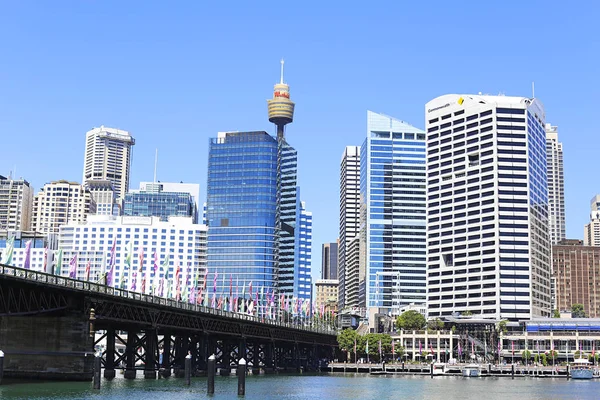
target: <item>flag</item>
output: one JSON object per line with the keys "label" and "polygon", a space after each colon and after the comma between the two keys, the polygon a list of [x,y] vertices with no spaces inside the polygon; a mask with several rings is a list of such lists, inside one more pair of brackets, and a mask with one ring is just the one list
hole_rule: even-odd
{"label": "flag", "polygon": [[471,340],[472,350],[472,354],[474,355],[475,353],[474,346],[474,342],[475,341]]}
{"label": "flag", "polygon": [[354,343],[354,349],[355,359],[356,361],[357,347],[357,340],[355,336]]}
{"label": "flag", "polygon": [[460,341],[458,344],[458,354],[459,360],[462,356],[462,349]]}
{"label": "flag", "polygon": [[420,339],[419,344],[419,353],[422,354],[422,343]]}
{"label": "flag", "polygon": [[250,281],[249,286],[249,293],[251,299],[253,295],[252,281]]}
{"label": "flag", "polygon": [[366,342],[365,352],[368,354],[369,352],[369,345],[368,338]]}
{"label": "flag", "polygon": [[31,250],[31,246],[32,242],[30,239],[29,241],[27,241],[25,249],[25,258],[23,268],[26,269],[30,269]]}
{"label": "flag", "polygon": [[77,253],[75,253],[75,254],[69,263],[69,277],[72,279],[76,279],[77,275]]}
{"label": "flag", "polygon": [[382,343],[380,338],[378,345],[379,343],[379,353],[381,359],[382,353]]}
{"label": "flag", "polygon": [[121,283],[120,287],[126,290],[126,286],[125,271],[127,271],[127,275],[129,279],[129,275],[131,272],[132,274],[131,269],[133,250],[133,242],[129,241],[126,246],[127,247],[126,251],[125,264],[125,268],[122,274],[121,279]]}
{"label": "flag", "polygon": [[392,346],[392,350],[393,358],[395,358],[395,342],[393,339],[391,344]]}
{"label": "flag", "polygon": [[213,293],[216,294],[217,286],[218,273],[216,269],[214,272],[213,287]]}
{"label": "flag", "polygon": [[91,265],[91,261],[92,260],[88,259],[88,262],[86,266],[86,272],[85,270],[86,276],[86,281],[89,281],[90,275]]}
{"label": "flag", "polygon": [[175,275],[175,286],[176,300],[181,300],[181,284],[180,280],[181,276],[181,269],[178,261],[177,263]]}
{"label": "flag", "polygon": [[232,277],[231,273],[230,276],[230,285],[229,298],[231,299],[233,296],[232,278]]}
{"label": "flag", "polygon": [[106,285],[110,287],[113,286],[114,273],[114,269],[116,260],[116,240],[113,240],[113,244],[110,252],[109,265],[108,270],[106,273]]}
{"label": "flag", "polygon": [[430,349],[432,356],[436,353],[434,352],[431,341],[429,344],[430,344]]}
{"label": "flag", "polygon": [[54,274],[59,276],[61,275],[62,261],[62,253],[63,255],[62,249],[59,249],[57,255],[57,259]]}
{"label": "flag", "polygon": [[497,347],[498,355],[502,354],[501,353],[501,341],[499,340],[497,344]]}
{"label": "flag", "polygon": [[48,253],[48,249],[46,246],[44,249],[43,270],[43,272],[47,273],[47,269]]}
{"label": "flag", "polygon": [[14,236],[8,239],[6,243],[6,247],[3,253],[1,264],[10,265],[12,261],[14,249]]}

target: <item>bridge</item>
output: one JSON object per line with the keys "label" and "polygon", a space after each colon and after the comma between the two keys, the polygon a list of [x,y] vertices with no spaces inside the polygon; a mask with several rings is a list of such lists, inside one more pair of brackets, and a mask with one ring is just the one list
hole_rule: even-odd
{"label": "bridge", "polygon": [[62,380],[88,380],[92,378],[95,352],[101,353],[105,379],[114,379],[116,369],[124,368],[124,378],[133,379],[142,371],[145,378],[156,379],[158,372],[165,376],[183,374],[185,358],[189,353],[192,357],[192,369],[198,376],[206,372],[208,356],[215,354],[221,375],[228,375],[240,357],[244,357],[253,373],[272,373],[282,370],[316,369],[321,358],[332,358],[337,344],[335,331],[326,325],[276,320],[264,320],[252,315],[241,314],[155,296],[142,294],[98,284],[0,264],[0,349],[5,352],[4,377]]}

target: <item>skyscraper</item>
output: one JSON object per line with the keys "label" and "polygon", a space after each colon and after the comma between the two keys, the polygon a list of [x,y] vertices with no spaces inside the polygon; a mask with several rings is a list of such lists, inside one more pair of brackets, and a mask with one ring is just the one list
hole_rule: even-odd
{"label": "skyscraper", "polygon": [[321,275],[321,279],[337,279],[338,263],[338,242],[333,242],[331,243],[324,243],[322,246],[322,260]]}
{"label": "skyscraper", "polygon": [[590,222],[584,226],[584,245],[589,246],[600,246],[600,195],[596,195],[591,199],[590,204]]}
{"label": "skyscraper", "polygon": [[360,235],[364,244],[364,256],[360,259],[365,265],[365,276],[361,277],[365,304],[370,313],[397,313],[401,307],[413,303],[426,303],[426,267],[425,154],[425,132],[395,118],[367,111],[367,136],[361,148],[360,163],[360,190],[361,208]]}
{"label": "skyscraper", "polygon": [[[338,299],[338,304],[341,310],[347,307],[358,307],[358,275],[353,284],[349,284],[349,276],[354,273],[358,274],[358,267],[358,263],[350,264],[348,251],[350,242],[358,235],[359,229],[360,191],[360,146],[347,146],[344,151],[340,165],[340,211],[339,234],[338,263],[338,278],[339,282]],[[358,261],[358,252],[356,255],[356,261]],[[358,251],[358,242],[356,248]]]}
{"label": "skyscraper", "polygon": [[217,277],[215,282],[218,294],[225,293],[229,295],[231,279],[237,292],[234,296],[241,295],[242,285],[246,286],[251,282],[257,287],[265,286],[265,290],[276,290],[275,257],[277,197],[277,175],[278,145],[276,140],[265,132],[220,132],[216,138],[210,140],[207,187],[207,210],[208,236],[207,259],[209,278]]}
{"label": "skyscraper", "polygon": [[31,222],[33,202],[33,189],[27,181],[23,179],[13,179],[0,176],[0,230],[4,230],[27,231],[31,229]]}
{"label": "skyscraper", "polygon": [[86,133],[86,141],[82,184],[85,185],[88,180],[108,180],[113,184],[117,199],[122,199],[129,188],[129,181],[132,153],[132,147],[135,143],[135,139],[126,131],[102,126],[98,128],[94,128]]}
{"label": "skyscraper", "polygon": [[549,224],[551,239],[551,243],[555,244],[566,238],[565,208],[564,189],[563,147],[562,143],[558,141],[558,128],[549,124],[545,124],[546,140],[547,170],[548,188],[549,210]]}
{"label": "skyscraper", "polygon": [[302,300],[310,300],[312,296],[312,279],[311,272],[312,250],[312,213],[305,208],[305,202],[300,202],[300,207],[297,214],[298,218],[296,234],[295,256],[296,262],[294,281],[295,282],[293,296]]}
{"label": "skyscraper", "polygon": [[88,214],[95,214],[96,210],[96,205],[88,189],[78,183],[62,180],[45,184],[41,191],[35,196],[33,208],[32,229],[36,232],[45,234],[58,233],[60,226],[70,223],[83,223],[86,221]]}
{"label": "skyscraper", "polygon": [[115,191],[112,182],[108,180],[87,180],[85,184],[86,189],[89,190],[91,196],[96,205],[96,210],[95,214],[100,215],[121,215],[120,205],[117,202]]}
{"label": "skyscraper", "polygon": [[428,317],[441,317],[469,311],[484,318],[517,320],[550,315],[551,303],[551,281],[550,236],[548,232],[548,187],[547,183],[545,117],[543,106],[538,100],[519,97],[450,94],[431,100],[425,106],[427,135],[427,208],[428,260],[427,265]]}
{"label": "skyscraper", "polygon": [[161,220],[167,221],[170,216],[191,217],[194,224],[198,223],[198,208],[196,199],[192,193],[197,194],[199,190],[199,185],[170,183],[165,183],[159,182],[155,183],[143,182],[139,190],[131,191],[125,195],[123,203],[123,214],[127,216],[156,216],[161,218]]}

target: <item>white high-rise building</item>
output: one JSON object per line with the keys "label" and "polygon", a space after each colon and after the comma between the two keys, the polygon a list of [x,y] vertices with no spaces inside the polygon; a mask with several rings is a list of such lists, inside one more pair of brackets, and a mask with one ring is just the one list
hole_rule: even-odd
{"label": "white high-rise building", "polygon": [[23,179],[13,179],[0,176],[0,230],[13,230],[17,231],[22,230],[26,231],[31,229],[31,216],[33,204],[33,189],[27,181]]}
{"label": "white high-rise building", "polygon": [[443,317],[467,311],[484,318],[515,320],[549,316],[551,307],[551,282],[550,235],[548,231],[548,193],[546,159],[545,111],[539,100],[519,97],[449,94],[439,97],[426,104],[427,150],[427,233],[428,239],[427,260],[428,317]]}
{"label": "white high-rise building", "polygon": [[589,246],[600,246],[600,195],[596,195],[591,199],[590,206],[591,210],[590,215],[590,222],[584,226],[584,245]]}
{"label": "white high-rise building", "polygon": [[32,231],[45,234],[58,233],[61,226],[71,223],[81,223],[85,222],[88,215],[96,213],[96,205],[88,189],[78,183],[62,180],[45,184],[41,191],[37,194],[34,200],[32,226]]}
{"label": "white high-rise building", "polygon": [[[141,292],[142,276],[146,276],[145,293],[149,294],[153,284],[158,292],[161,278],[165,277],[162,295],[166,296],[168,282],[173,283],[178,265],[180,269],[181,289],[195,284],[202,285],[206,263],[207,229],[205,225],[193,224],[191,217],[172,217],[167,221],[162,221],[157,217],[123,217],[92,215],[85,224],[72,223],[61,227],[59,237],[59,249],[63,251],[61,275],[69,276],[69,262],[77,254],[77,279],[86,280],[86,268],[89,262],[90,268],[90,280],[104,282],[104,275],[107,269],[113,244],[115,244],[115,265],[113,286],[132,290],[134,273],[136,278],[135,291]],[[129,251],[132,251],[130,267],[126,262]],[[155,253],[158,267],[157,274],[154,274]]]}
{"label": "white high-rise building", "polygon": [[[348,263],[348,253],[349,245],[353,238],[357,236],[359,231],[360,197],[360,146],[347,146],[344,151],[340,165],[340,212],[339,235],[338,262],[338,277],[339,281],[338,302],[340,309],[358,306],[358,258],[355,264]],[[356,276],[356,280],[349,281],[349,276]]]}
{"label": "white high-rise building", "polygon": [[547,169],[548,187],[549,209],[549,226],[552,246],[553,245],[566,238],[566,233],[564,187],[563,147],[562,143],[558,141],[558,128],[549,124],[545,124],[546,138]]}
{"label": "white high-rise building", "polygon": [[96,214],[101,215],[120,215],[120,204],[118,204],[112,182],[108,180],[87,180],[85,186],[89,191],[93,200],[96,205]]}
{"label": "white high-rise building", "polygon": [[117,199],[123,198],[129,189],[129,181],[132,156],[132,147],[135,143],[135,139],[126,131],[102,126],[98,128],[94,128],[86,133],[86,141],[82,184],[86,184],[88,180],[108,180],[112,183]]}

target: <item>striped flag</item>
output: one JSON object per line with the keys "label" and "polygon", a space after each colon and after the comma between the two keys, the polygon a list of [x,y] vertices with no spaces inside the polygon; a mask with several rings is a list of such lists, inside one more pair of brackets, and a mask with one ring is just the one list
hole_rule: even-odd
{"label": "striped flag", "polygon": [[109,265],[108,270],[106,273],[106,285],[110,287],[112,287],[114,283],[114,269],[116,261],[116,240],[113,240],[113,244],[110,252],[109,259]]}
{"label": "striped flag", "polygon": [[31,248],[32,240],[28,240],[30,241],[27,241],[25,249],[25,258],[23,268],[26,269],[30,269],[31,253]]}
{"label": "striped flag", "polygon": [[86,266],[86,272],[85,270],[86,276],[86,281],[89,281],[90,275],[91,265],[91,261],[92,260],[88,259],[88,262]]}
{"label": "striped flag", "polygon": [[69,277],[73,279],[76,279],[77,275],[77,253],[75,253],[74,257],[70,260],[69,265]]}

